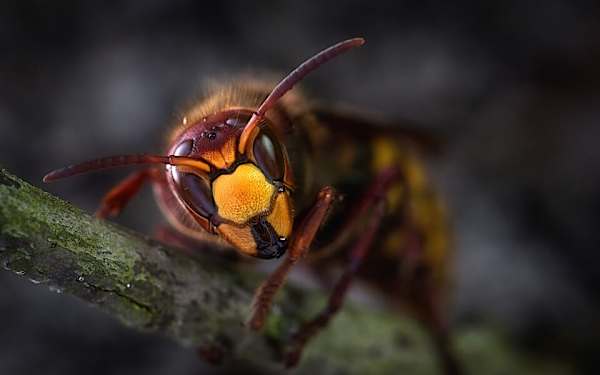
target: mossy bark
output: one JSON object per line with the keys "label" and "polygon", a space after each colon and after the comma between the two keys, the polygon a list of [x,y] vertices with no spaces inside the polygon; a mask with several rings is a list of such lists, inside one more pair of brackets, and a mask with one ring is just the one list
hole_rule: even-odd
{"label": "mossy bark", "polygon": [[[252,272],[205,253],[191,257],[108,222],[95,219],[69,204],[26,183],[4,170],[0,170],[0,259],[4,268],[37,283],[74,295],[98,307],[133,328],[165,335],[187,347],[217,348],[225,354],[224,362],[257,367],[266,372],[282,372],[281,351],[287,337],[300,321],[314,314],[324,303],[324,295],[287,286],[278,299],[264,332],[260,334],[250,332],[243,324],[248,314],[252,293],[260,279]],[[297,373],[325,373],[434,374],[438,370],[427,336],[412,319],[385,312],[348,304],[327,329],[308,347]],[[493,332],[479,328],[460,334],[457,338],[457,349],[469,373],[568,373],[567,368],[517,355]]]}

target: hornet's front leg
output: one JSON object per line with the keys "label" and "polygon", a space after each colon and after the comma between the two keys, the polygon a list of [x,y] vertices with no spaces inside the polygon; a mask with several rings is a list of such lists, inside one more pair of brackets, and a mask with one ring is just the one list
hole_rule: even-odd
{"label": "hornet's front leg", "polygon": [[293,234],[287,257],[283,261],[278,267],[262,284],[255,293],[252,305],[252,312],[248,324],[253,330],[260,330],[263,326],[272,304],[273,299],[276,293],[282,285],[291,269],[299,260],[303,258],[308,251],[318,230],[324,221],[328,211],[334,201],[335,195],[332,187],[323,187],[319,193],[316,202],[301,222],[295,234]]}
{"label": "hornet's front leg", "polygon": [[342,276],[335,285],[326,306],[316,317],[309,321],[304,323],[296,333],[292,337],[285,359],[285,365],[289,368],[295,366],[299,361],[306,344],[322,330],[342,307],[346,295],[351,285],[353,278],[369,251],[384,215],[385,202],[379,202],[374,210],[372,218],[364,232],[350,252],[350,262]]}
{"label": "hornet's front leg", "polygon": [[349,253],[349,261],[342,276],[336,283],[325,308],[313,319],[304,323],[292,337],[285,359],[286,368],[293,367],[298,363],[306,344],[324,328],[341,308],[354,277],[370,251],[386,211],[386,194],[394,183],[402,183],[402,175],[396,168],[390,168],[383,171],[376,177],[355,211],[354,215],[349,218],[349,223],[355,222],[366,217],[367,221],[356,241]]}
{"label": "hornet's front leg", "polygon": [[106,218],[110,216],[117,216],[132,198],[137,194],[144,183],[148,181],[148,179],[154,179],[157,171],[154,169],[144,169],[146,170],[137,171],[132,173],[109,191],[102,199],[100,206],[96,212],[96,216],[99,218]]}

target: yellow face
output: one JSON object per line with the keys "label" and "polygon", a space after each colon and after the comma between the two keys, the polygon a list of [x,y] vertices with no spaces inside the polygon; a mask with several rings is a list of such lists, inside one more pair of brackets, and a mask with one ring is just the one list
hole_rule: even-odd
{"label": "yellow face", "polygon": [[291,232],[293,221],[289,201],[289,193],[285,191],[279,191],[275,184],[269,181],[258,167],[250,163],[240,165],[230,174],[219,175],[212,183],[213,195],[219,217],[227,221],[217,226],[218,232],[229,242],[242,252],[249,255],[264,257],[280,256],[283,249],[282,247]]}
{"label": "yellow face", "polygon": [[210,173],[199,171],[192,167],[179,167],[171,169],[176,193],[198,223],[207,230],[219,235],[239,251],[245,254],[261,258],[272,258],[281,256],[287,250],[287,239],[291,235],[293,224],[293,212],[290,194],[290,184],[285,182],[291,180],[285,152],[275,136],[267,129],[257,129],[246,152],[240,155],[236,147],[239,133],[227,127],[211,126],[216,135],[209,137],[196,137],[194,133],[182,136],[182,140],[172,151],[172,155],[189,157],[208,162],[210,166]]}

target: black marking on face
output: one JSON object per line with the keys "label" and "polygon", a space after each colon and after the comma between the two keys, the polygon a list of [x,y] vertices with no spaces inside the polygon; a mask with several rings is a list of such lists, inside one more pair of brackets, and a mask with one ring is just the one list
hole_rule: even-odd
{"label": "black marking on face", "polygon": [[257,257],[264,259],[280,258],[286,252],[288,243],[286,239],[278,236],[272,225],[263,218],[259,218],[257,221],[251,224],[251,231],[255,241],[257,250]]}

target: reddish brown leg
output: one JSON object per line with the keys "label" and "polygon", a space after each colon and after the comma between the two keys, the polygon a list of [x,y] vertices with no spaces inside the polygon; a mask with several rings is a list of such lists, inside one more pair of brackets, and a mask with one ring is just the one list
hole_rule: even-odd
{"label": "reddish brown leg", "polygon": [[285,363],[288,368],[296,365],[300,359],[302,352],[308,341],[314,337],[321,330],[326,326],[343,305],[343,301],[350,286],[354,276],[362,263],[370,248],[381,223],[384,213],[384,203],[381,199],[377,204],[367,227],[350,253],[350,260],[349,265],[340,279],[336,284],[325,309],[320,313],[314,319],[303,324],[298,331],[291,339],[290,347],[286,355]]}
{"label": "reddish brown leg", "polygon": [[168,226],[164,225],[159,225],[155,228],[154,235],[155,239],[163,244],[167,245],[171,247],[177,248],[192,258],[198,250],[199,245],[200,245],[198,241],[185,236],[176,230]]}
{"label": "reddish brown leg", "polygon": [[413,271],[414,278],[413,285],[417,284],[412,298],[417,305],[417,313],[423,324],[430,333],[442,370],[445,375],[458,375],[463,374],[460,363],[455,354],[450,335],[446,310],[443,307],[443,300],[438,287],[432,284],[430,275],[427,275],[427,271],[417,269]]}
{"label": "reddish brown leg", "polygon": [[406,298],[416,306],[416,314],[430,334],[444,375],[459,375],[463,373],[461,366],[454,352],[448,326],[446,311],[442,308],[443,304],[442,297],[438,286],[433,283],[430,269],[424,267],[423,239],[420,233],[415,229],[409,233],[409,240],[401,258],[404,266],[400,275],[399,284],[404,286]]}
{"label": "reddish brown leg", "polygon": [[325,258],[336,252],[342,245],[346,244],[349,238],[355,231],[356,225],[360,220],[365,218],[367,213],[386,192],[392,182],[402,177],[396,168],[388,168],[381,172],[375,179],[358,204],[353,209],[333,240],[323,248],[320,249],[318,253],[309,259],[313,261]]}
{"label": "reddish brown leg", "polygon": [[109,216],[117,216],[131,199],[135,195],[136,195],[143,184],[150,178],[154,176],[155,170],[151,169],[144,169],[146,170],[137,171],[132,173],[107,193],[102,200],[100,206],[96,212],[96,216],[99,218],[105,218]]}
{"label": "reddish brown leg", "polygon": [[302,351],[310,339],[326,326],[342,306],[346,294],[355,275],[371,247],[373,241],[383,218],[385,210],[384,198],[386,193],[394,181],[400,179],[401,175],[397,169],[391,168],[380,173],[365,193],[363,198],[341,230],[348,230],[359,220],[371,214],[364,230],[360,235],[357,242],[350,252],[349,264],[344,273],[335,285],[326,307],[316,318],[302,325],[296,334],[292,337],[289,350],[285,359],[287,368],[295,366],[301,358]]}
{"label": "reddish brown leg", "polygon": [[460,363],[455,354],[446,320],[444,319],[445,315],[439,308],[438,298],[433,295],[430,297],[435,299],[430,307],[431,308],[432,320],[428,324],[441,364],[441,366],[445,375],[461,375],[463,372]]}
{"label": "reddish brown leg", "polygon": [[163,225],[158,225],[154,231],[154,238],[158,241],[168,246],[176,248],[192,258],[196,257],[200,253],[204,255],[210,255],[233,262],[240,260],[240,256],[237,252],[229,251],[223,251],[223,249],[219,247],[215,247],[213,243],[204,241],[194,238],[189,237],[169,226]]}
{"label": "reddish brown leg", "polygon": [[221,365],[223,361],[224,353],[222,349],[215,345],[210,345],[208,346],[203,346],[198,348],[197,351],[199,357],[208,363],[215,366],[217,365]]}
{"label": "reddish brown leg", "polygon": [[287,256],[278,267],[261,285],[255,293],[252,305],[252,312],[248,324],[252,329],[257,330],[261,329],[269,312],[274,296],[284,282],[290,270],[308,251],[317,231],[323,222],[330,207],[334,199],[334,193],[332,187],[324,187],[319,193],[316,202],[301,222],[296,232],[293,236],[288,252]]}

